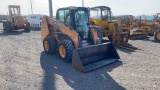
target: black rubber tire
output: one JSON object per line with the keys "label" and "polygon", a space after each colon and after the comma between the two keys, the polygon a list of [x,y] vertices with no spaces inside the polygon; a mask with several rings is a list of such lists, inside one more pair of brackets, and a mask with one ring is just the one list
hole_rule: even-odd
{"label": "black rubber tire", "polygon": [[[57,49],[57,43],[55,39],[56,38],[54,38],[51,36],[46,36],[43,41],[43,45],[44,49],[47,54],[51,54],[56,53]],[[46,50],[44,45],[45,43],[45,41],[47,41],[49,46],[48,50]]]}
{"label": "black rubber tire", "polygon": [[6,32],[10,32],[11,30],[11,23],[9,22],[4,22],[5,29],[3,30]]}
{"label": "black rubber tire", "polygon": [[6,29],[6,22],[3,22],[3,31],[7,30]]}
{"label": "black rubber tire", "polygon": [[94,42],[94,37],[91,31],[89,32],[90,34],[89,38],[90,36],[90,41],[92,45],[93,45],[97,44]]}
{"label": "black rubber tire", "polygon": [[97,39],[96,42],[96,44],[101,44],[102,43],[100,39]]}
{"label": "black rubber tire", "polygon": [[94,41],[94,37],[92,33],[93,32],[90,32],[90,36],[91,42],[92,45],[101,44],[102,42],[102,40],[98,39],[97,39],[95,43]]}
{"label": "black rubber tire", "polygon": [[110,36],[112,35],[108,36],[109,41],[112,42],[112,36]]}
{"label": "black rubber tire", "polygon": [[94,25],[91,27],[95,28],[96,32],[97,30],[98,37],[101,41],[103,38],[103,33],[101,28],[95,25]]}
{"label": "black rubber tire", "polygon": [[[72,55],[74,47],[74,46],[72,42],[72,41],[65,39],[67,40],[61,40],[61,41],[58,47],[58,53],[60,58],[66,62],[70,62],[72,59]],[[66,53],[65,57],[62,57],[60,54],[59,49],[61,45],[63,45],[65,49]]]}
{"label": "black rubber tire", "polygon": [[23,30],[26,32],[30,32],[30,23],[29,22],[25,22],[26,26],[27,27]]}
{"label": "black rubber tire", "polygon": [[154,35],[154,39],[156,42],[160,42],[160,40],[156,37],[159,32],[160,34],[160,30],[159,30],[155,32]]}

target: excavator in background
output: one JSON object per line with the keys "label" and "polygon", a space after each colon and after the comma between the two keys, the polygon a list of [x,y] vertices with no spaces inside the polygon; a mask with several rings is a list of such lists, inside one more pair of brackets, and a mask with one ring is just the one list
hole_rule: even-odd
{"label": "excavator in background", "polygon": [[24,29],[25,32],[30,32],[30,23],[24,20],[25,19],[21,16],[20,7],[19,5],[10,5],[8,6],[9,14],[8,16],[7,14],[7,20],[3,21],[3,30],[9,32],[13,30]]}
{"label": "excavator in background", "polygon": [[67,62],[72,62],[72,66],[77,69],[81,71],[86,72],[114,62],[119,60],[120,58],[116,50],[111,42],[102,43],[101,41],[101,37],[98,36],[98,32],[100,29],[99,27],[90,25],[89,20],[89,15],[88,8],[82,7],[66,7],[64,8],[59,8],[56,13],[56,20],[50,17],[46,16],[45,15],[42,19],[41,36],[41,41],[43,42],[43,46],[46,53],[51,54],[55,53],[57,52],[61,59]]}
{"label": "excavator in background", "polygon": [[90,10],[90,23],[91,25],[95,25],[99,26],[102,30],[103,34],[104,37],[108,37],[109,40],[112,41],[113,44],[117,46],[121,46],[126,44],[128,43],[129,33],[122,30],[122,29],[119,23],[115,23],[113,17],[110,7],[104,6],[98,6],[94,7],[91,7]]}

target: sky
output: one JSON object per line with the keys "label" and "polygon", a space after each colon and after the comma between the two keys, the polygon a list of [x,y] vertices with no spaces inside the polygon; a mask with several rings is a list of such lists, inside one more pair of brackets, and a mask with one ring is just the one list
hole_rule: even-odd
{"label": "sky", "polygon": [[[160,0],[84,0],[84,6],[86,7],[103,6],[107,6],[111,8],[113,15],[136,15],[134,16],[141,15],[153,15],[157,13],[160,13]],[[8,5],[20,5],[21,7],[21,13],[22,15],[26,15],[31,14],[31,9],[30,0],[0,0],[0,14],[7,14],[8,9]],[[38,14],[49,15],[49,7],[48,0],[32,0],[33,6],[33,14]],[[52,0],[53,8],[53,14],[55,17],[56,11],[57,9],[62,7],[73,6],[82,6],[82,0]]]}

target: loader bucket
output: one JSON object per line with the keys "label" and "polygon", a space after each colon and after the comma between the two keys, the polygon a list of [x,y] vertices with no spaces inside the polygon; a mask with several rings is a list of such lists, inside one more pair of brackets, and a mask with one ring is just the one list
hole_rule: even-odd
{"label": "loader bucket", "polygon": [[72,66],[77,69],[83,72],[85,72],[98,68],[103,66],[114,62],[119,60],[120,58],[117,52],[112,43],[108,42],[109,43],[105,43],[103,44],[97,45],[86,47],[75,49],[73,50],[72,61]]}

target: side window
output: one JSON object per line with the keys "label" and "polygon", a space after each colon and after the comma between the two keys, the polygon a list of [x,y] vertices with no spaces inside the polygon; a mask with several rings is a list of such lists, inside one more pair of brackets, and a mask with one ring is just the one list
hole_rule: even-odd
{"label": "side window", "polygon": [[70,19],[70,15],[69,10],[60,10],[59,12],[59,16],[58,14],[59,18],[58,19],[64,24],[67,26],[71,25]]}
{"label": "side window", "polygon": [[107,10],[108,9],[102,11],[103,20],[111,20],[112,16],[111,15],[111,11],[109,9]]}
{"label": "side window", "polygon": [[103,10],[102,13],[102,20],[108,20],[108,16],[109,14],[108,10]]}
{"label": "side window", "polygon": [[67,26],[71,26],[71,20],[70,22],[71,18],[70,20],[70,14],[69,10],[65,10],[65,23],[63,23]]}
{"label": "side window", "polygon": [[96,19],[101,20],[101,12],[100,8],[93,8],[95,9],[91,9],[90,12],[90,17]]}
{"label": "side window", "polygon": [[59,13],[59,19],[64,25],[64,17],[65,13],[64,10],[60,10]]}

